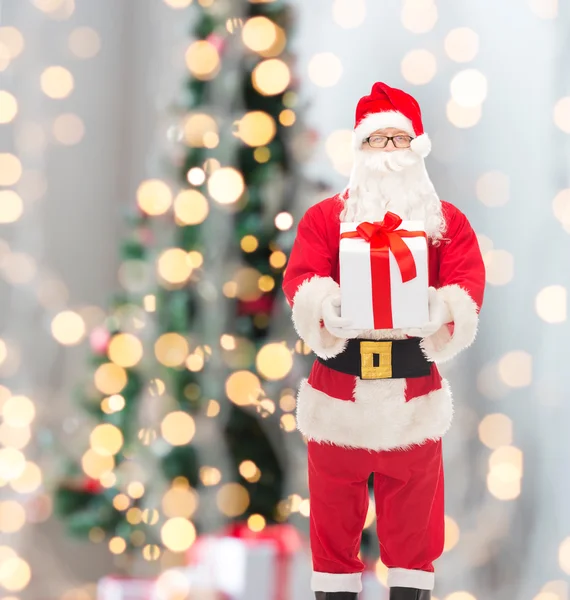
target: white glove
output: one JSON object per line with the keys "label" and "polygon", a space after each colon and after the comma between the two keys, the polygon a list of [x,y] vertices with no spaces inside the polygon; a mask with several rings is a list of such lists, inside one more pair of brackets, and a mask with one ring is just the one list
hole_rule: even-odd
{"label": "white glove", "polygon": [[323,302],[322,307],[322,315],[325,328],[333,335],[339,338],[347,339],[356,337],[360,332],[359,330],[349,329],[351,325],[351,321],[340,316],[341,299],[340,294],[334,294],[326,297]]}
{"label": "white glove", "polygon": [[425,338],[435,333],[444,325],[452,321],[452,316],[447,304],[437,292],[436,288],[430,287],[428,291],[429,297],[429,321],[419,329],[411,329],[405,331],[409,336]]}

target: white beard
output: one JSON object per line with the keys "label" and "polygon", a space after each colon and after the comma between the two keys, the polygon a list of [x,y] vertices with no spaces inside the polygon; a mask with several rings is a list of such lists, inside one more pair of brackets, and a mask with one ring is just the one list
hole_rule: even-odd
{"label": "white beard", "polygon": [[440,200],[426,170],[423,158],[407,149],[388,152],[356,151],[354,163],[349,183],[343,195],[345,206],[339,218],[344,222],[381,221],[388,210],[397,214],[404,220],[419,220],[424,222],[426,233],[434,242],[442,238],[444,225]]}

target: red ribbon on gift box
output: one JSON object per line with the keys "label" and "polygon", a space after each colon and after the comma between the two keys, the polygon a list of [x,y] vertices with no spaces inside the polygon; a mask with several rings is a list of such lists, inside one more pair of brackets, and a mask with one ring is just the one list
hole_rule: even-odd
{"label": "red ribbon on gift box", "polygon": [[258,532],[252,531],[246,523],[237,522],[229,525],[224,532],[226,535],[255,543],[260,541],[273,543],[276,547],[277,555],[275,593],[274,600],[292,600],[290,593],[290,585],[291,575],[289,571],[292,556],[303,547],[303,542],[300,534],[294,526],[287,524],[270,525]]}
{"label": "red ribbon on gift box", "polygon": [[364,222],[358,225],[355,231],[342,233],[341,238],[356,238],[363,239],[370,244],[370,251],[374,329],[393,329],[393,322],[391,296],[389,254],[391,250],[399,268],[403,284],[417,277],[417,272],[413,254],[402,238],[409,237],[427,237],[424,231],[410,231],[397,229],[403,221],[396,213],[387,212],[382,222]]}

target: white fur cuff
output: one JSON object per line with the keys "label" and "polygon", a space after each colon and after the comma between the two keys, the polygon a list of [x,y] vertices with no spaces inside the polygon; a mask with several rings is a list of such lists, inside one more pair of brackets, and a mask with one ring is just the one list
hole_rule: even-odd
{"label": "white fur cuff", "polygon": [[412,151],[417,154],[424,158],[428,156],[431,151],[431,141],[428,135],[425,133],[412,140],[410,146]]}
{"label": "white fur cuff", "polygon": [[452,335],[447,325],[445,325],[432,335],[424,339],[421,343],[424,353],[429,360],[440,363],[450,360],[462,350],[470,346],[473,342],[476,336],[478,324],[478,307],[467,291],[454,284],[437,289],[438,293],[446,303],[451,313],[454,326]]}
{"label": "white fur cuff", "polygon": [[357,592],[362,592],[361,573],[337,574],[333,573],[313,572],[311,580],[311,590],[322,592]]}
{"label": "white fur cuff", "polygon": [[435,576],[433,572],[396,568],[392,568],[388,570],[387,584],[389,588],[396,587],[412,588],[424,590],[433,590],[435,583]]}
{"label": "white fur cuff", "polygon": [[321,325],[323,300],[328,296],[339,292],[339,286],[332,278],[315,276],[300,285],[293,299],[292,319],[296,330],[298,334],[319,357],[326,359],[335,356],[345,349],[347,340],[339,338],[333,335]]}

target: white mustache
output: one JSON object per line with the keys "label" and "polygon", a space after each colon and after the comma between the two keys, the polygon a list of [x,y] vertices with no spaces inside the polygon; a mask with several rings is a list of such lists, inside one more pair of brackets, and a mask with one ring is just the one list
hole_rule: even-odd
{"label": "white mustache", "polygon": [[367,170],[382,172],[386,173],[393,172],[399,172],[418,163],[420,157],[410,150],[398,150],[391,152],[362,152],[358,159]]}

